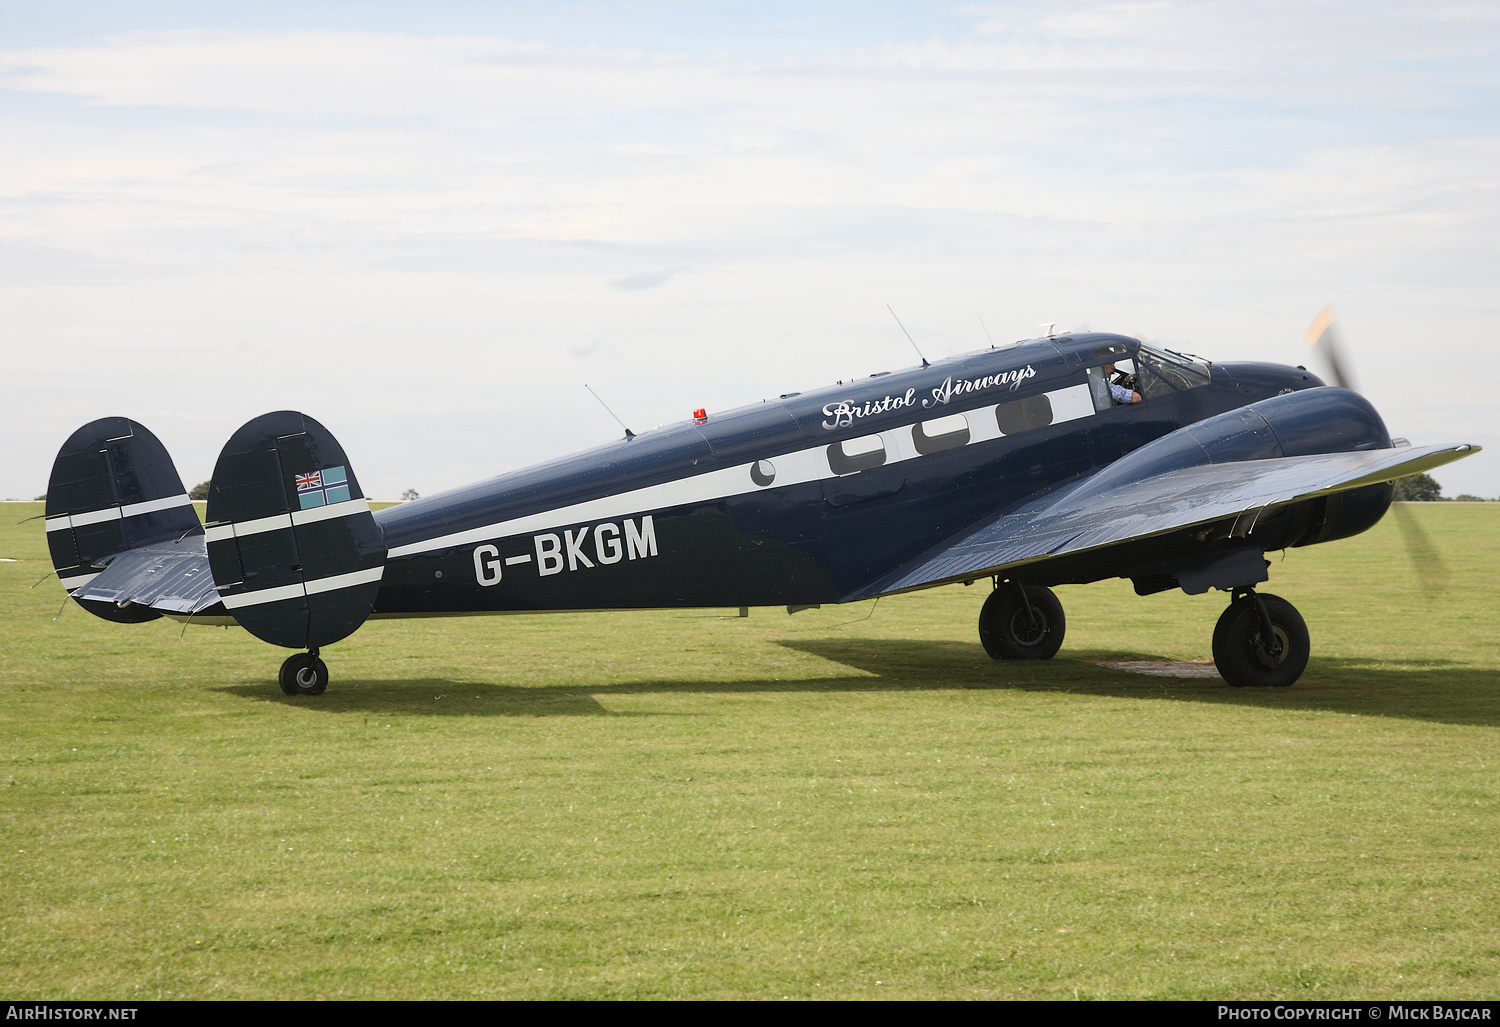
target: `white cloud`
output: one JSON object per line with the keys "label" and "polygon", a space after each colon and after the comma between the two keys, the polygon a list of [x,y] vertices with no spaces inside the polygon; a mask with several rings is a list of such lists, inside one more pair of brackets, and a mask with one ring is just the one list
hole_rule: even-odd
{"label": "white cloud", "polygon": [[[1301,329],[1323,302],[1336,301],[1367,364],[1368,391],[1414,435],[1462,428],[1433,410],[1486,409],[1489,386],[1463,370],[1494,317],[1500,145],[1493,130],[1495,23],[1487,9],[1401,5],[1072,4],[974,9],[971,30],[845,45],[824,37],[773,59],[695,43],[636,49],[560,45],[550,40],[321,32],[166,32],[0,52],[8,159],[0,165],[0,348],[27,427],[0,444],[0,495],[38,492],[57,441],[104,411],[138,411],[200,479],[229,430],[261,410],[300,403],[340,434],[376,491],[433,490],[613,436],[582,389],[578,371],[611,382],[609,400],[631,424],[653,423],[907,361],[907,347],[882,307],[891,302],[930,354],[982,346],[980,312],[997,338],[1019,338],[1047,320],[1139,331],[1213,355],[1299,361]],[[1454,466],[1464,490],[1500,494],[1500,473],[1487,455]],[[156,412],[201,410],[202,424]]]}

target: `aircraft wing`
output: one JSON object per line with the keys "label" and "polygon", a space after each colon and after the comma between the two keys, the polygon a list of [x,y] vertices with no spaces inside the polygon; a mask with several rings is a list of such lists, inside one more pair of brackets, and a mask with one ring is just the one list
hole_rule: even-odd
{"label": "aircraft wing", "polygon": [[200,532],[174,542],[155,543],[122,552],[110,559],[104,571],[71,592],[75,598],[124,604],[131,603],[171,613],[199,613],[219,602],[210,570],[204,535]]}
{"label": "aircraft wing", "polygon": [[1380,483],[1433,468],[1465,456],[1478,447],[1460,445],[1415,447],[1206,464],[1171,471],[1124,483],[1097,486],[1098,473],[997,517],[981,521],[905,565],[844,597],[847,601],[989,576],[1014,567],[1232,518],[1263,509]]}

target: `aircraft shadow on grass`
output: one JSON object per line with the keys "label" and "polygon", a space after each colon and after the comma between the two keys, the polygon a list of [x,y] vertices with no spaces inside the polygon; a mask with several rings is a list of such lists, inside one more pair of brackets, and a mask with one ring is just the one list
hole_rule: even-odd
{"label": "aircraft shadow on grass", "polygon": [[799,680],[647,680],[595,685],[577,684],[522,686],[441,678],[356,680],[315,699],[285,696],[261,683],[223,686],[220,692],[299,707],[316,713],[451,716],[670,716],[682,714],[611,711],[601,701],[613,696],[654,694],[863,693],[898,691],[1005,690],[1040,691],[1152,701],[1186,701],[1291,710],[1328,711],[1476,726],[1500,726],[1500,674],[1444,660],[1425,660],[1400,669],[1377,665],[1372,659],[1314,659],[1302,681],[1290,688],[1237,689],[1218,679],[1184,679],[1151,677],[1098,666],[1091,660],[1165,660],[1158,654],[1076,649],[1048,662],[993,662],[970,642],[854,639],[842,640],[781,640],[781,646],[838,664],[860,673]]}

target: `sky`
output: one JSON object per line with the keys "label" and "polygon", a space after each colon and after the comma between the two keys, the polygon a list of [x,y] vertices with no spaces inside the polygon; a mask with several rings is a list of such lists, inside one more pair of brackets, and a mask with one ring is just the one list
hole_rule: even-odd
{"label": "sky", "polygon": [[238,425],[270,409],[299,408],[333,430],[371,497],[439,491],[618,438],[620,428],[583,388],[590,384],[634,430],[917,362],[888,304],[931,359],[1037,335],[1041,325],[1123,332],[1215,359],[1309,363],[1303,333],[1325,303],[1336,309],[1362,386],[1395,434],[1423,443],[1478,442],[1489,450],[1434,472],[1447,494],[1500,495],[1496,324],[1500,322],[1500,5],[1469,3],[835,3],[91,3],[6,0],[0,7],[0,375],[7,429],[0,441],[0,498],[40,495],[58,447],[75,428],[102,415],[129,415],[162,438],[188,486],[208,478],[219,449]]}

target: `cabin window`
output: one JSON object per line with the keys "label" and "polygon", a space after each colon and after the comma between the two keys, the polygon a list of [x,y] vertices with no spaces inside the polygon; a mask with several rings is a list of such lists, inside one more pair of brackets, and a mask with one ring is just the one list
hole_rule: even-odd
{"label": "cabin window", "polygon": [[970,433],[967,418],[960,413],[916,423],[912,428],[912,436],[915,447],[919,454],[926,455],[964,445],[969,441]]}
{"label": "cabin window", "polygon": [[851,474],[883,465],[887,459],[883,441],[879,435],[870,435],[832,444],[826,448],[830,466],[834,474],[839,475]]}
{"label": "cabin window", "polygon": [[995,414],[998,428],[1005,435],[1014,435],[1026,430],[1048,426],[1053,422],[1054,414],[1050,399],[1047,395],[1041,394],[1022,399],[1001,403],[996,407]]}
{"label": "cabin window", "polygon": [[750,475],[753,482],[757,485],[763,487],[771,485],[774,481],[776,472],[772,463],[767,460],[760,460],[751,464]]}

